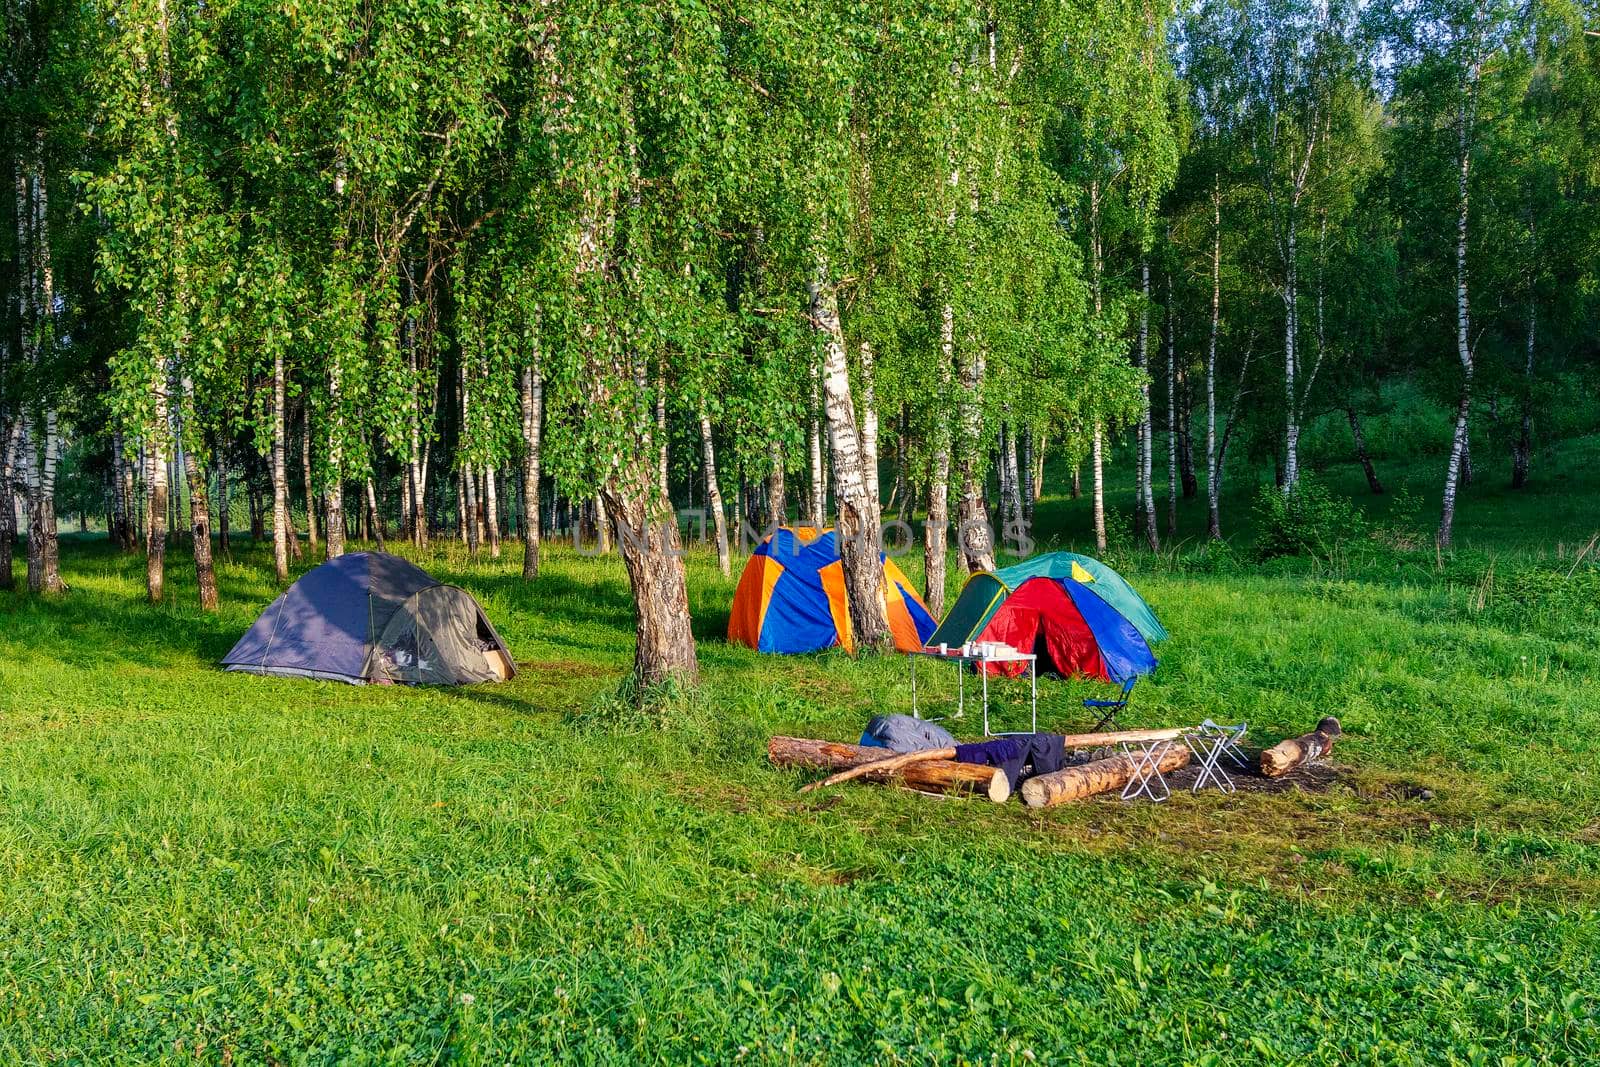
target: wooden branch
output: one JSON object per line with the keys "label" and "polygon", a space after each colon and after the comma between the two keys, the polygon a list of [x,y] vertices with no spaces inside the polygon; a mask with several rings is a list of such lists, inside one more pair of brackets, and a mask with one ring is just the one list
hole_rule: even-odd
{"label": "wooden branch", "polygon": [[1260,767],[1263,775],[1270,778],[1282,777],[1299,767],[1331,753],[1336,738],[1343,733],[1338,718],[1330,716],[1321,720],[1316,731],[1297,738],[1287,739],[1261,753]]}
{"label": "wooden branch", "polygon": [[[1120,754],[1113,757],[1062,769],[1056,772],[1036,776],[1023,782],[1021,789],[1023,802],[1030,807],[1044,808],[1125,787],[1134,777],[1135,758]],[[1163,774],[1185,767],[1193,757],[1187,745],[1174,744],[1168,748],[1156,765]]]}
{"label": "wooden branch", "polygon": [[[982,765],[962,763],[951,760],[926,760],[905,765],[897,773],[889,776],[873,773],[866,776],[868,781],[891,781],[930,792],[976,794],[1000,804],[1011,795],[1010,783],[1002,769]],[[884,749],[803,738],[775,736],[769,740],[769,759],[774,766],[838,770],[883,760]]]}
{"label": "wooden branch", "polygon": [[822,780],[802,787],[799,792],[804,793],[871,774],[886,776],[907,765],[934,759],[953,759],[956,754],[955,748],[939,748],[903,753],[889,758],[856,765]]}

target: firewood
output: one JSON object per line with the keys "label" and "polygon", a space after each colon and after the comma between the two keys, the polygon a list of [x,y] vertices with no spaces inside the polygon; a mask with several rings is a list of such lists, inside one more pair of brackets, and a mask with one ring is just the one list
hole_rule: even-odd
{"label": "firewood", "polygon": [[[1036,776],[1023,782],[1021,788],[1022,801],[1030,807],[1044,808],[1124,787],[1134,778],[1135,757],[1119,754],[1112,757],[1070,767],[1054,772]],[[1191,759],[1191,751],[1185,745],[1171,745],[1156,764],[1160,772],[1165,774],[1187,765]]]}
{"label": "firewood", "polygon": [[889,758],[854,766],[820,781],[803,786],[799,792],[804,793],[871,774],[885,776],[909,764],[937,759],[953,759],[956,753],[954,748],[939,748],[898,754]]}
{"label": "firewood", "polygon": [[[930,759],[906,764],[888,772],[874,771],[865,776],[868,781],[889,781],[901,783],[918,790],[945,793],[964,793],[984,796],[996,803],[1003,803],[1011,794],[1009,781],[1001,769],[982,765],[962,763],[949,759]],[[769,760],[777,767],[803,767],[834,771],[884,761],[886,749],[803,738],[773,736],[769,742]]]}
{"label": "firewood", "polygon": [[1186,728],[1137,729],[1092,733],[1062,735],[1065,749],[1089,749],[1112,746],[1125,742],[1132,743],[1140,743],[1178,739],[1186,732]]}
{"label": "firewood", "polygon": [[1295,738],[1285,740],[1262,752],[1260,763],[1262,774],[1270,778],[1280,777],[1305,764],[1321,758],[1331,753],[1336,738],[1343,734],[1338,718],[1330,716],[1321,720],[1315,732]]}

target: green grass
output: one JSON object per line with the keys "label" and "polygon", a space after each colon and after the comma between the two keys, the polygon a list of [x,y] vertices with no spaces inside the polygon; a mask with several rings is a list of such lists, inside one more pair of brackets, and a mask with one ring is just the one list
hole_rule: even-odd
{"label": "green grass", "polygon": [[[170,555],[171,602],[142,604],[142,561],[69,537],[64,602],[0,597],[0,1062],[467,1063],[539,1062],[1272,1063],[1594,1062],[1600,1055],[1600,697],[1600,571],[1570,558],[1596,519],[1598,440],[1566,442],[1526,497],[1499,492],[1488,469],[1462,504],[1462,550],[1450,558],[1359,543],[1323,560],[1247,565],[1248,472],[1239,472],[1228,507],[1236,550],[1117,556],[1172,632],[1158,674],[1136,692],[1136,723],[1248,718],[1258,743],[1299,732],[1335,712],[1349,731],[1336,756],[1347,777],[1325,794],[1179,796],[1159,807],[1102,801],[1039,812],[862,786],[799,798],[801,776],[766,766],[764,740],[774,731],[850,739],[870,714],[906,706],[902,661],[763,657],[719,640],[733,583],[700,551],[689,562],[704,687],[669,707],[663,729],[644,728],[608,709],[631,658],[631,613],[621,564],[554,550],[538,583],[522,584],[513,560],[471,563],[449,548],[421,562],[479,595],[524,668],[511,684],[451,691],[335,685],[227,674],[213,666],[274,593],[259,550],[222,569],[223,612],[198,614],[181,548]],[[1081,727],[1083,684],[1044,683],[1046,725]],[[1088,525],[1082,502],[1047,500],[1040,517],[1067,541]],[[1383,472],[1426,490],[1437,463]],[[1360,474],[1332,466],[1322,476],[1341,489]]]}

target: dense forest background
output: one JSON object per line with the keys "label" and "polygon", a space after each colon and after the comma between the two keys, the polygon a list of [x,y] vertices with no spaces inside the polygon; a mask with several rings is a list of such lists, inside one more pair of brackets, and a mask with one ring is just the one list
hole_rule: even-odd
{"label": "dense forest background", "polygon": [[[695,675],[674,508],[703,507],[725,573],[736,528],[817,516],[842,528],[853,625],[868,645],[884,631],[877,558],[884,515],[915,520],[933,611],[942,611],[947,556],[973,571],[1027,530],[1048,462],[1094,503],[1090,535],[1159,548],[1186,509],[1204,509],[1211,538],[1227,536],[1223,473],[1270,468],[1283,528],[1339,520],[1307,466],[1308,448],[1347,449],[1383,493],[1362,426],[1401,396],[1438,416],[1403,447],[1438,459],[1437,545],[1449,549],[1461,490],[1475,478],[1528,485],[1543,444],[1600,425],[1600,12],[1591,0],[1208,1],[1184,8],[1118,0],[970,3],[572,2],[7,0],[0,142],[16,193],[0,209],[0,464],[0,554],[26,541],[28,587],[62,594],[56,526],[81,514],[147,560],[148,596],[162,599],[168,545],[192,553],[202,605],[216,605],[211,559],[238,525],[271,542],[279,582],[300,554],[339,554],[346,540],[460,538],[476,553],[520,537],[526,578],[537,577],[541,534],[571,531],[624,557],[634,596],[641,681]],[[1105,494],[1105,466],[1114,451],[1138,471],[1132,500]]]}

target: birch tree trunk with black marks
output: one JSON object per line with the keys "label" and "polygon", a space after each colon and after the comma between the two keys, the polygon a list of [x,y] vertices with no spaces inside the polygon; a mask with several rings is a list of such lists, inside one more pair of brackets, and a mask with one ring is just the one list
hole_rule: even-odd
{"label": "birch tree trunk with black marks", "polygon": [[386,535],[382,515],[377,496],[374,478],[369,474],[365,480],[365,489],[366,503],[369,516],[371,535],[379,551],[386,551]]}
{"label": "birch tree trunk with black marks", "polygon": [[233,535],[233,493],[228,481],[228,439],[226,433],[219,433],[217,439],[217,553],[227,562],[233,562],[233,550],[231,543]]}
{"label": "birch tree trunk with black marks", "polygon": [[271,452],[271,478],[273,493],[273,544],[275,579],[279,585],[287,583],[289,560],[289,495],[286,448],[286,375],[282,347],[278,346],[274,350]]}
{"label": "birch tree trunk with black marks", "polygon": [[960,358],[960,377],[957,402],[958,444],[956,454],[960,493],[957,516],[959,546],[967,572],[993,571],[995,567],[992,527],[990,521],[981,466],[982,409],[981,400],[985,363],[983,352],[977,344],[969,342]]}
{"label": "birch tree trunk with black marks", "polygon": [[326,512],[326,540],[327,558],[332,559],[344,554],[345,529],[343,467],[342,372],[338,353],[334,353],[329,361],[328,375],[329,409],[332,415],[328,429],[328,485],[324,496]]}
{"label": "birch tree trunk with black marks", "polygon": [[319,528],[313,471],[311,413],[309,404],[302,403],[301,459],[307,528],[307,543],[309,551],[315,554],[319,544]]}
{"label": "birch tree trunk with black marks", "polygon": [[1175,356],[1176,306],[1173,299],[1172,279],[1169,272],[1167,276],[1166,339],[1166,376],[1168,468],[1168,505],[1167,528],[1169,537],[1176,536],[1178,517],[1178,436],[1177,413],[1177,382]]}
{"label": "birch tree trunk with black marks", "polygon": [[787,524],[785,460],[782,442],[774,438],[770,446],[770,469],[766,480],[767,502],[766,525],[775,528]]}
{"label": "birch tree trunk with black marks", "polygon": [[1220,264],[1221,260],[1220,189],[1218,181],[1214,179],[1212,194],[1213,220],[1213,235],[1211,265],[1211,313],[1206,356],[1206,479],[1208,519],[1207,524],[1208,537],[1214,540],[1221,540],[1220,517],[1219,455],[1218,450],[1216,398],[1216,366],[1220,319]]}
{"label": "birch tree trunk with black marks", "polygon": [[[1091,432],[1092,520],[1096,551],[1102,554],[1107,551],[1107,536],[1104,497],[1103,446],[1103,423],[1097,414]],[[1091,181],[1089,187],[1090,213],[1091,290],[1094,311],[1097,321],[1103,312],[1102,257],[1100,226],[1100,186],[1098,181]]]}
{"label": "birch tree trunk with black marks", "polygon": [[535,338],[533,357],[522,369],[520,388],[522,438],[523,442],[522,473],[524,504],[524,555],[522,571],[523,578],[530,581],[538,577],[541,545],[541,517],[538,504],[542,453],[543,380],[541,359]]}
{"label": "birch tree trunk with black marks", "polygon": [[718,478],[712,427],[708,414],[702,404],[698,414],[707,507],[713,527],[719,570],[726,578],[730,573],[730,565],[727,522]]}
{"label": "birch tree trunk with black marks", "polygon": [[1297,221],[1294,214],[1294,204],[1292,200],[1287,225],[1287,247],[1283,301],[1285,309],[1284,343],[1285,355],[1285,446],[1281,482],[1282,491],[1287,495],[1294,493],[1299,479],[1298,447],[1300,432],[1298,394],[1296,382],[1298,366],[1297,353],[1298,318],[1297,313]]}
{"label": "birch tree trunk with black marks", "polygon": [[[931,466],[928,488],[924,543],[925,576],[924,599],[934,617],[943,617],[947,574],[949,513],[948,508],[951,467],[951,435],[948,416],[940,410],[933,413]],[[951,347],[947,342],[944,346],[946,359],[950,358]]]}
{"label": "birch tree trunk with black marks", "polygon": [[479,513],[478,480],[476,471],[471,465],[463,465],[460,470],[460,482],[462,486],[462,529],[469,556],[476,557],[479,549],[481,528]]}
{"label": "birch tree trunk with black marks", "polygon": [[[23,162],[18,162],[17,208],[19,301],[23,364],[34,377],[36,390],[46,391],[58,336],[48,210],[48,188],[44,152],[44,129],[36,129],[25,179],[22,175]],[[59,546],[55,508],[55,476],[59,450],[58,416],[52,396],[34,396],[32,404],[19,404],[18,417],[26,428],[29,476],[26,491],[28,522],[27,585],[32,593],[57,594],[67,591],[59,570]]]}
{"label": "birch tree trunk with black marks", "polygon": [[1019,464],[1021,504],[1022,516],[1025,522],[1032,523],[1035,497],[1034,480],[1034,434],[1025,427],[1019,434]]}
{"label": "birch tree trunk with black marks", "polygon": [[1446,473],[1437,542],[1442,549],[1451,547],[1458,490],[1467,456],[1474,364],[1470,340],[1471,319],[1468,286],[1468,263],[1469,185],[1476,97],[1480,63],[1475,39],[1474,52],[1467,73],[1457,120],[1458,172],[1457,176],[1456,279],[1456,350],[1462,373],[1451,451]]}
{"label": "birch tree trunk with black marks", "polygon": [[1004,474],[1002,494],[1005,528],[1001,539],[1002,543],[1010,541],[1021,544],[1024,519],[1023,498],[1020,484],[1021,474],[1019,467],[1017,434],[1014,424],[1003,420],[1001,460]]}
{"label": "birch tree trunk with black marks", "polygon": [[16,586],[12,570],[17,538],[17,459],[21,449],[22,425],[20,416],[0,411],[0,590],[11,590]]}
{"label": "birch tree trunk with black marks", "polygon": [[837,295],[828,276],[826,262],[818,260],[815,277],[808,287],[811,320],[821,339],[823,351],[821,383],[832,465],[835,497],[839,513],[836,535],[846,588],[852,632],[857,650],[884,647],[888,639],[887,606],[884,598],[881,528],[877,499],[870,495],[865,469],[866,456],[857,422],[844,340],[838,312]]}
{"label": "birch tree trunk with black marks", "polygon": [[1356,456],[1362,467],[1371,493],[1378,495],[1383,494],[1384,490],[1367,447],[1359,416],[1353,403],[1346,405],[1347,420],[1350,427]]}
{"label": "birch tree trunk with black marks", "polygon": [[147,595],[150,602],[159,603],[164,595],[164,559],[168,528],[169,484],[168,478],[170,437],[168,402],[169,389],[165,380],[166,360],[161,360],[153,387],[153,414],[148,453],[148,465],[146,478],[148,515],[146,545],[147,567]]}
{"label": "birch tree trunk with black marks", "polygon": [[484,527],[491,558],[498,559],[501,553],[499,505],[497,487],[497,472],[491,464],[485,468],[483,474],[483,497],[482,506],[484,518]]}
{"label": "birch tree trunk with black marks", "polygon": [[875,357],[871,343],[863,340],[859,347],[859,370],[861,382],[861,396],[859,421],[862,473],[866,494],[872,502],[875,514],[881,518],[882,500],[880,493],[878,439],[878,416],[876,399]]}
{"label": "birch tree trunk with black marks", "polygon": [[661,495],[670,501],[669,474],[669,447],[667,414],[665,358],[662,356],[657,358],[654,394],[654,409],[657,456],[657,475]]}
{"label": "birch tree trunk with black marks", "polygon": [[[202,611],[218,610],[219,600],[212,553],[210,508],[206,474],[201,466],[193,448],[183,450],[183,461],[189,496],[189,518],[192,553],[195,567],[199,602]],[[194,407],[192,382],[186,377],[183,383],[183,408],[185,424],[192,426]]]}
{"label": "birch tree trunk with black marks", "polygon": [[810,395],[808,407],[808,421],[809,493],[805,520],[808,524],[819,527],[827,525],[820,413],[821,400],[818,368],[814,363],[810,369]]}
{"label": "birch tree trunk with black marks", "polygon": [[1141,381],[1141,414],[1137,429],[1138,443],[1136,490],[1137,501],[1136,519],[1144,534],[1148,547],[1152,552],[1159,551],[1159,535],[1153,495],[1153,446],[1152,411],[1148,370],[1150,285],[1148,259],[1141,261],[1141,291],[1142,297],[1137,346],[1136,367],[1146,372]]}

